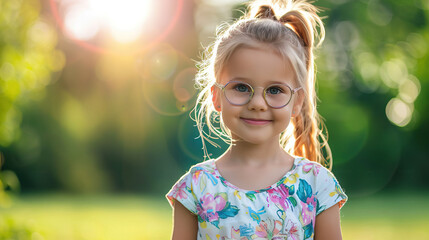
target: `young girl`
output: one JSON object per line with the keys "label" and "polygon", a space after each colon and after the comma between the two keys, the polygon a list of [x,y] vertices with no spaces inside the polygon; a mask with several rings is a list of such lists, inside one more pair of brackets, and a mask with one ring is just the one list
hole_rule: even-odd
{"label": "young girl", "polygon": [[[320,44],[324,37],[324,28],[315,7],[302,0],[274,0],[267,2],[256,1],[251,4],[247,16],[240,19],[220,34],[202,64],[196,82],[203,88],[198,98],[199,110],[195,110],[197,125],[204,143],[204,139],[212,142],[209,138],[222,138],[231,145],[222,156],[194,165],[174,186],[166,196],[174,209],[173,239],[302,239],[333,240],[342,238],[339,211],[347,198],[334,176],[324,165],[330,167],[331,151],[319,127],[320,122],[316,107],[313,49],[318,36]],[[320,34],[315,30],[318,25]],[[208,128],[209,134],[203,131]]]}

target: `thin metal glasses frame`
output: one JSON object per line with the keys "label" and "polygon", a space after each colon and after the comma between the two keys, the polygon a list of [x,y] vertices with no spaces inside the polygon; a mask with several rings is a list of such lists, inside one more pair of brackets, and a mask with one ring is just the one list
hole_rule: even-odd
{"label": "thin metal glasses frame", "polygon": [[[218,84],[220,83],[215,82],[214,85],[220,88],[225,96],[225,97],[229,103],[236,106],[240,106],[245,105],[249,103],[253,97],[255,92],[254,88],[249,84],[241,81],[230,81],[224,85]],[[296,92],[302,89],[302,87],[298,87],[298,88],[293,89],[287,84],[280,83],[276,84],[272,84],[263,89],[263,96],[265,101],[267,105],[271,107],[271,108],[278,109],[282,108],[288,105]],[[226,97],[225,92],[225,88],[231,83],[240,83],[246,85],[252,90],[251,94],[246,102],[242,104],[237,104],[233,103]],[[274,107],[269,104],[266,98],[266,90],[273,86],[277,86],[278,85],[283,85],[290,89],[291,93],[291,96],[287,103],[283,105],[278,107]],[[261,87],[256,87],[259,88],[263,88]]]}

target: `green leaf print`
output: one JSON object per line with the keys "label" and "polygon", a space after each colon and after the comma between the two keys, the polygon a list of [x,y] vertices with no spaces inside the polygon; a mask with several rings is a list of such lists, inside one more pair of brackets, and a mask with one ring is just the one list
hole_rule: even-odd
{"label": "green leaf print", "polygon": [[217,193],[213,196],[216,198],[217,196],[221,196],[224,200],[225,199],[226,202],[228,198],[228,197],[226,193],[224,192],[219,192],[221,193]]}
{"label": "green leaf print", "polygon": [[239,210],[240,209],[236,206],[230,204],[230,202],[227,202],[224,209],[221,211],[216,212],[218,213],[219,218],[224,219],[228,218],[229,217],[233,217],[238,214]]}
{"label": "green leaf print", "polygon": [[293,195],[295,192],[295,185],[290,185],[292,186],[288,187],[289,191],[289,195]]}
{"label": "green leaf print", "polygon": [[206,188],[207,184],[207,179],[205,177],[201,177],[199,178],[200,184],[199,183],[200,187],[200,192],[204,192]]}
{"label": "green leaf print", "polygon": [[211,224],[212,224],[218,228],[219,230],[219,225],[218,227],[219,223],[219,220],[215,220],[217,221],[212,221]]}
{"label": "green leaf print", "polygon": [[247,197],[252,201],[254,201],[256,199],[255,194],[251,193],[246,193],[246,197]]}
{"label": "green leaf print", "polygon": [[311,223],[303,227],[304,233],[304,239],[306,239],[312,237],[314,231],[313,227],[313,223],[311,221]]}
{"label": "green leaf print", "polygon": [[312,195],[312,191],[311,187],[305,180],[299,179],[299,185],[298,189],[297,194],[300,200],[305,203],[307,200],[308,197],[309,199]]}
{"label": "green leaf print", "polygon": [[288,199],[292,204],[295,208],[297,206],[297,202],[295,198],[293,197],[289,197]]}

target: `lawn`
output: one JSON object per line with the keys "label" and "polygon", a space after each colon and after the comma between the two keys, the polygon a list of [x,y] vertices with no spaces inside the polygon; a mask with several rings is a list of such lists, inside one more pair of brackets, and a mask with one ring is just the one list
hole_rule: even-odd
{"label": "lawn", "polygon": [[342,220],[342,226],[344,239],[349,240],[365,239],[366,240],[380,239],[397,240],[401,239],[424,240],[429,240],[429,194],[403,193],[387,194],[369,197],[352,199],[346,204],[341,212]]}
{"label": "lawn", "polygon": [[[0,209],[0,239],[27,240],[103,240],[142,239],[168,239],[171,232],[171,211],[167,201],[162,198],[135,195],[131,196],[79,196],[50,194],[48,195],[36,195],[22,196],[14,200],[12,207],[5,209]],[[343,235],[345,240],[370,239],[387,239],[391,240],[402,239],[429,239],[429,206],[429,194],[386,194],[367,197],[351,198],[341,211]]]}
{"label": "lawn", "polygon": [[[0,239],[3,240],[1,236],[1,231],[6,228],[1,224],[8,225],[9,223],[9,228],[17,228],[17,226],[25,226],[25,228],[35,232],[29,240],[116,240],[131,239],[135,240],[152,239],[168,239],[171,231],[171,211],[167,202],[163,199],[144,196],[84,196],[56,195],[38,195],[36,196],[27,196],[14,200],[14,204],[11,208],[0,210]],[[7,220],[1,222],[2,218]]]}

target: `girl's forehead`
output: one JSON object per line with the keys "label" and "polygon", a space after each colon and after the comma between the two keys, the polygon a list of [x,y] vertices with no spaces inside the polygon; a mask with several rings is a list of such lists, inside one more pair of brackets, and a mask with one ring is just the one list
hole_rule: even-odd
{"label": "girl's forehead", "polygon": [[258,66],[272,66],[268,69],[275,68],[283,68],[288,70],[292,70],[291,62],[288,57],[282,55],[279,50],[278,50],[273,47],[271,47],[266,44],[262,44],[255,46],[241,46],[234,50],[227,61],[226,65],[232,64],[236,64],[241,65],[245,67],[250,64],[250,65],[255,64]]}
{"label": "girl's forehead", "polygon": [[236,79],[247,82],[251,84],[262,83],[266,84],[275,83],[283,83],[292,84],[295,77],[295,73],[289,60],[285,58],[273,49],[264,47],[259,48],[249,47],[240,47],[234,51],[226,63],[221,74],[226,78],[221,82],[227,82],[233,79]]}

